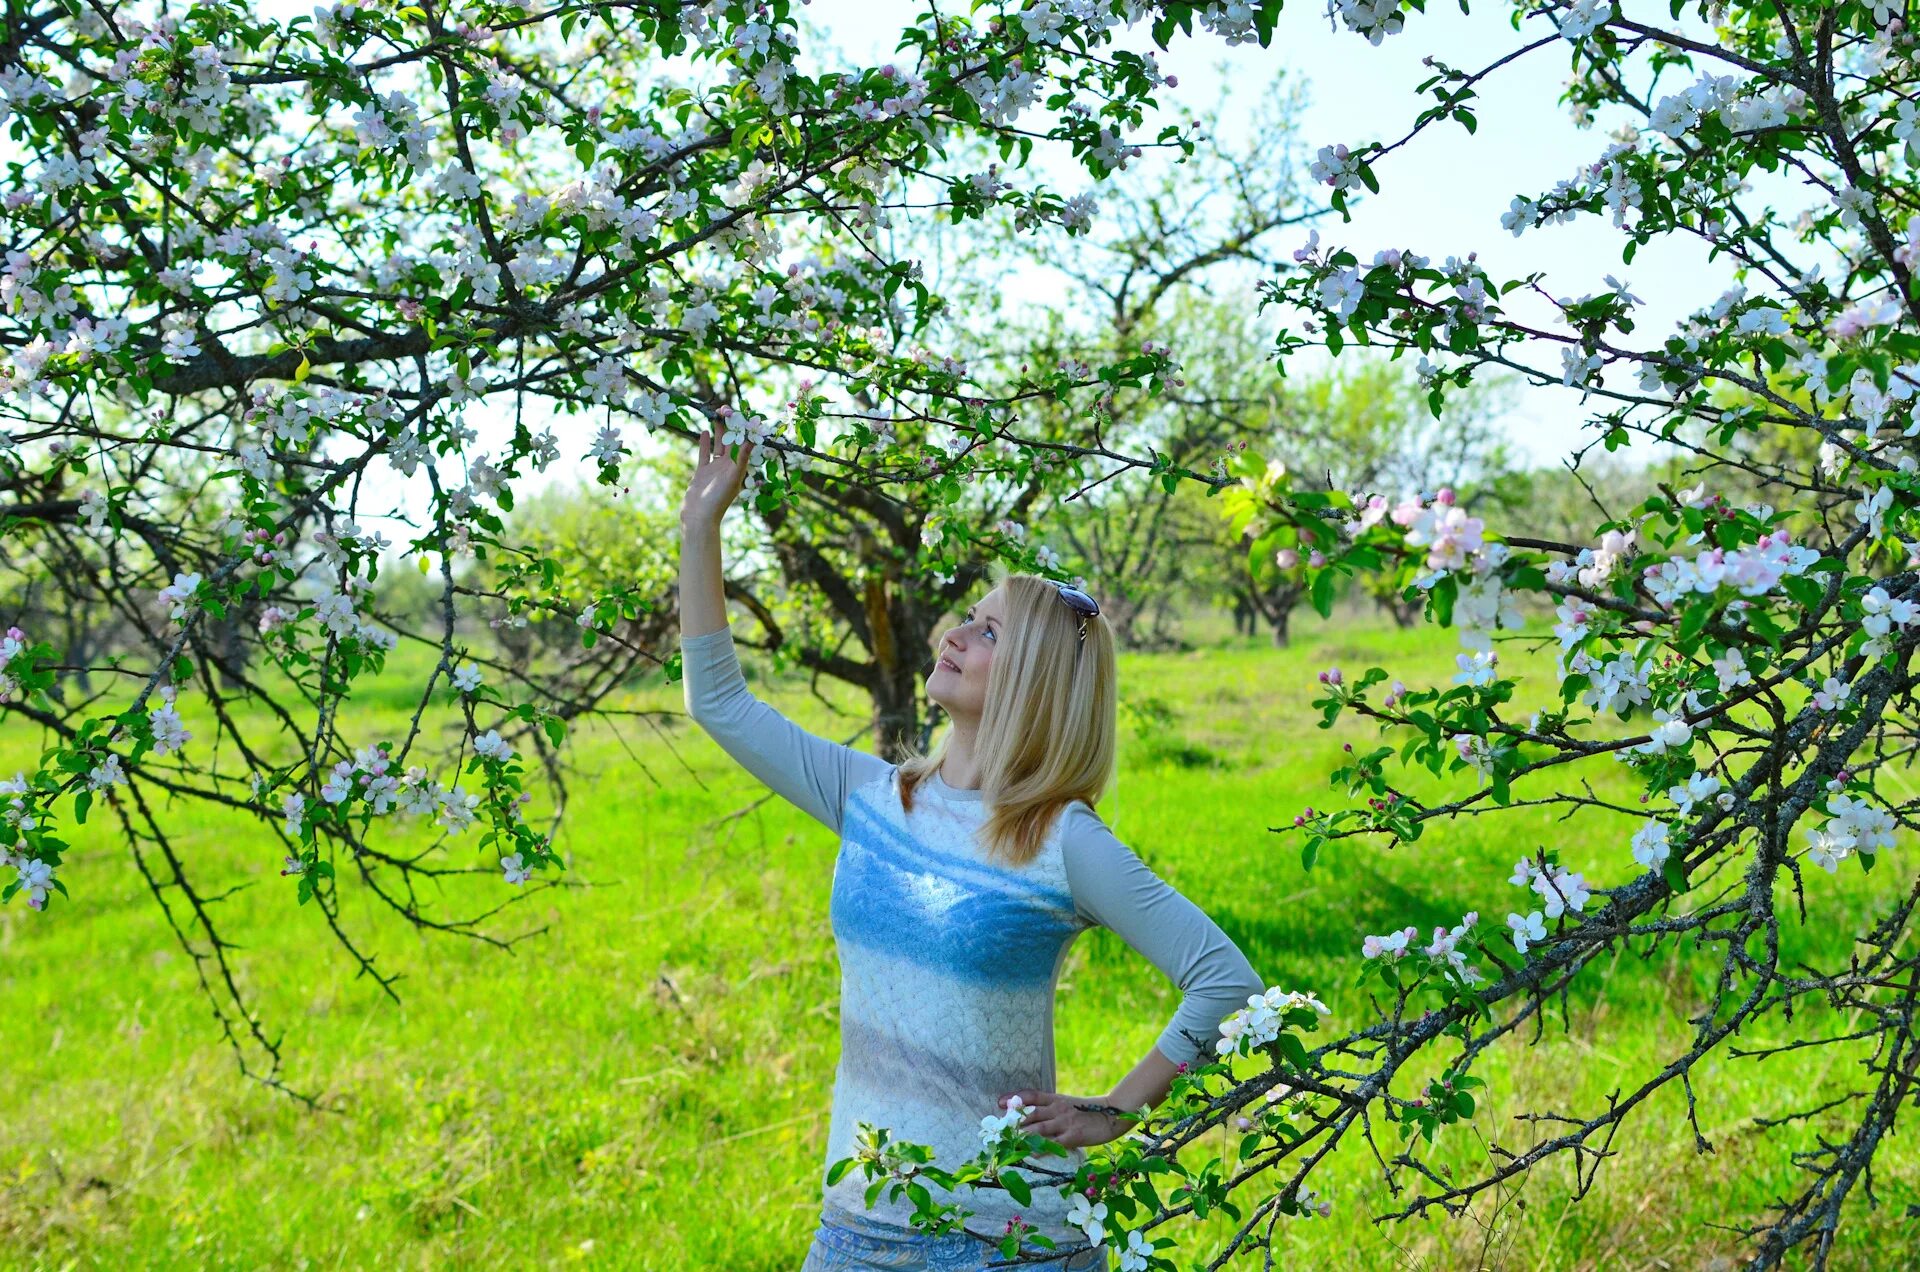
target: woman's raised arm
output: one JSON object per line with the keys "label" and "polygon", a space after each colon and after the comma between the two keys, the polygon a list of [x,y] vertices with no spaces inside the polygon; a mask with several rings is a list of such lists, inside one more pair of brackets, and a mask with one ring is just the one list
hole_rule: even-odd
{"label": "woman's raised arm", "polygon": [[879,757],[809,734],[750,693],[741,670],[727,617],[722,568],[721,519],[742,487],[752,443],[743,441],[738,459],[729,457],[717,425],[699,441],[699,459],[681,510],[680,609],[684,699],[689,714],[733,758],[773,790],[838,834],[847,793],[885,774],[893,767]]}

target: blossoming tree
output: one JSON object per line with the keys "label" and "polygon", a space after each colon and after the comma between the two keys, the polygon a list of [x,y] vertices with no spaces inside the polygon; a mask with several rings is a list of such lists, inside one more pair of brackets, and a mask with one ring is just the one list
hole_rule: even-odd
{"label": "blossoming tree", "polygon": [[[1920,645],[1920,301],[1912,275],[1920,259],[1920,64],[1903,5],[1824,0],[1630,6],[1603,0],[1516,0],[1513,43],[1470,70],[1428,60],[1427,105],[1396,140],[1324,147],[1314,170],[1339,205],[1363,189],[1392,197],[1392,155],[1437,128],[1477,128],[1478,86],[1525,58],[1572,59],[1566,107],[1613,130],[1554,188],[1519,192],[1499,229],[1526,238],[1560,222],[1599,217],[1616,231],[1623,263],[1654,242],[1700,243],[1724,271],[1676,330],[1650,332],[1626,283],[1561,296],[1542,277],[1494,278],[1465,245],[1353,244],[1316,233],[1265,291],[1281,357],[1365,347],[1415,361],[1436,413],[1490,369],[1562,389],[1608,451],[1641,439],[1679,453],[1691,477],[1596,522],[1586,542],[1547,539],[1467,513],[1450,491],[1311,491],[1249,454],[1225,503],[1258,557],[1287,563],[1323,604],[1343,577],[1388,577],[1463,646],[1450,684],[1408,685],[1383,668],[1321,672],[1323,724],[1357,716],[1382,733],[1332,773],[1340,807],[1303,810],[1292,823],[1306,868],[1382,846],[1418,853],[1432,823],[1548,808],[1575,830],[1517,861],[1509,877],[1436,883],[1459,897],[1459,923],[1369,935],[1354,953],[1373,1009],[1273,987],[1224,1022],[1215,1064],[1177,1079],[1171,1099],[1073,1173],[1045,1168],[1046,1150],[1010,1119],[984,1127],[977,1161],[935,1167],[946,1186],[1005,1186],[1017,1161],[1074,1197],[1073,1219],[1131,1269],[1174,1267],[1172,1221],[1222,1210],[1234,1233],[1208,1267],[1285,1242],[1277,1227],[1327,1213],[1318,1172],[1339,1153],[1378,1163],[1381,1222],[1469,1211],[1544,1163],[1566,1161],[1583,1196],[1659,1093],[1674,1091],[1700,1152],[1712,1150],[1697,1111],[1708,1061],[1826,1053],[1825,1079],[1752,1128],[1801,1178],[1765,1212],[1729,1217],[1757,1268],[1797,1253],[1825,1267],[1849,1212],[1874,1202],[1875,1158],[1920,1093],[1920,962],[1910,932],[1920,893],[1898,850],[1920,811],[1899,776],[1914,748],[1915,645]],[[1479,1170],[1440,1169],[1432,1145],[1475,1117],[1489,1049],[1540,1028],[1623,952],[1692,962],[1702,974],[1678,982],[1688,1039],[1593,1107],[1549,1107],[1492,1128]],[[1421,3],[1333,0],[1334,18],[1372,43],[1420,39]],[[907,1147],[880,1139],[849,1160],[885,1189],[928,1172]],[[1518,641],[1552,652],[1551,679],[1517,678],[1497,650]],[[1809,962],[1800,935],[1842,925],[1852,942],[1844,956]],[[1242,1131],[1234,1164],[1201,1154],[1195,1141],[1219,1126]],[[1864,922],[1835,896],[1841,872],[1868,871]],[[1552,636],[1523,634],[1526,616],[1552,609]],[[1330,1006],[1344,1027],[1316,1040]]]}

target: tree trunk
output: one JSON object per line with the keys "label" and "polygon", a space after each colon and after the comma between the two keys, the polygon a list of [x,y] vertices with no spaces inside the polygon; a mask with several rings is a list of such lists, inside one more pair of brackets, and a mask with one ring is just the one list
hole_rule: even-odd
{"label": "tree trunk", "polygon": [[1290,643],[1290,622],[1292,609],[1291,605],[1282,605],[1270,615],[1272,644],[1276,648],[1286,648]]}
{"label": "tree trunk", "polygon": [[927,662],[931,657],[931,618],[908,611],[889,591],[884,577],[870,576],[863,585],[863,599],[867,620],[874,673],[870,689],[873,706],[873,735],[876,754],[896,764],[912,754],[922,735],[921,704]]}
{"label": "tree trunk", "polygon": [[1250,637],[1257,632],[1258,615],[1246,592],[1236,590],[1233,594],[1233,622],[1234,634],[1238,637]]}

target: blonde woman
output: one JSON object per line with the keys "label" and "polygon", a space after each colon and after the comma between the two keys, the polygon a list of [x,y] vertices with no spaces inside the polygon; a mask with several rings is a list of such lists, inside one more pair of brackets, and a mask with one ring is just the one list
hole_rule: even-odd
{"label": "blonde woman", "polygon": [[[830,916],[841,967],[841,1043],[824,1164],[853,1155],[860,1121],[936,1149],[935,1163],[953,1166],[981,1151],[981,1119],[1002,1113],[1014,1094],[1032,1108],[1020,1125],[1072,1150],[1041,1164],[1069,1172],[1086,1160],[1085,1149],[1124,1133],[1113,1113],[1162,1101],[1180,1065],[1210,1060],[1220,1020],[1264,988],[1247,959],[1210,918],[1154,874],[1093,812],[1114,773],[1116,705],[1114,640],[1092,597],[1034,575],[1009,574],[940,638],[926,689],[952,720],[930,754],[896,764],[806,733],[750,694],[740,670],[724,604],[720,522],[743,485],[751,444],[730,459],[717,427],[698,441],[698,463],[683,502],[680,595],[685,700],[689,713],[741,766],[842,838],[831,883]],[[1185,997],[1155,1044],[1108,1093],[1090,1097],[1055,1093],[1054,988],[1073,939],[1092,925],[1107,926],[1178,985]],[[999,1254],[969,1234],[928,1235],[910,1228],[910,1202],[864,1204],[865,1178],[857,1169],[823,1190],[822,1215],[802,1272],[848,1269],[977,1269]],[[949,1196],[972,1210],[971,1231],[1001,1237],[1015,1216],[1053,1239],[1067,1269],[1104,1268],[1105,1252],[1069,1221],[1069,1204],[1038,1175],[1028,1206],[995,1189]]]}

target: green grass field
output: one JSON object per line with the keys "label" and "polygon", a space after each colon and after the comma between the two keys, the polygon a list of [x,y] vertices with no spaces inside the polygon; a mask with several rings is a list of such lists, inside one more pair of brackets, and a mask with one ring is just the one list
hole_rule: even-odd
{"label": "green grass field", "polygon": [[[178,947],[107,820],[85,827],[63,873],[75,899],[39,916],[16,903],[0,911],[0,1266],[29,1268],[277,1268],[548,1267],[797,1270],[814,1224],[837,1039],[837,972],[826,906],[836,844],[821,826],[770,798],[678,712],[679,686],[650,686],[632,701],[670,714],[581,734],[563,841],[578,889],[543,891],[492,921],[495,934],[546,929],[509,953],[457,938],[418,935],[344,879],[345,918],[386,969],[405,971],[397,1007],[353,974],[313,907],[297,908],[274,840],[243,820],[180,806],[171,819],[206,891],[246,885],[218,908],[263,1021],[283,1033],[289,1083],[324,1095],[321,1114],[239,1078]],[[1293,837],[1272,834],[1304,805],[1336,803],[1324,780],[1344,740],[1371,739],[1368,729],[1314,729],[1314,671],[1381,664],[1413,685],[1445,682],[1455,650],[1446,636],[1308,619],[1290,651],[1223,641],[1197,654],[1123,657],[1122,698],[1163,700],[1178,716],[1172,735],[1143,740],[1123,723],[1122,777],[1100,812],[1149,864],[1218,920],[1269,982],[1321,992],[1341,1029],[1366,1023],[1370,1006],[1354,985],[1363,933],[1453,922],[1470,907],[1494,930],[1524,896],[1505,881],[1515,856],[1547,841],[1602,885],[1630,876],[1629,827],[1597,817],[1565,823],[1537,808],[1443,824],[1396,853],[1346,843],[1305,874]],[[1751,1119],[1813,1105],[1850,1073],[1858,1053],[1831,1047],[1758,1062],[1714,1058],[1696,1078],[1711,1155],[1696,1154],[1676,1088],[1631,1118],[1589,1197],[1571,1204],[1569,1166],[1554,1164],[1470,1215],[1382,1227],[1369,1220],[1389,1203],[1370,1155],[1357,1141],[1318,1178],[1334,1217],[1287,1227],[1282,1263],[1294,1268],[1706,1268],[1736,1265],[1742,1243],[1727,1231],[1800,1187],[1788,1150],[1846,1128],[1839,1115],[1760,1137]],[[1487,1160],[1487,1140],[1518,1149],[1533,1140],[1522,1110],[1592,1111],[1681,1051],[1716,958],[1675,949],[1624,952],[1572,995],[1539,1044],[1509,1039],[1479,1069],[1491,1085],[1473,1126],[1444,1134],[1434,1160],[1470,1171]],[[1177,991],[1109,932],[1083,935],[1061,980],[1057,1035],[1061,1089],[1103,1093],[1144,1053],[1173,1011]],[[1895,1137],[1875,1173],[1878,1210],[1854,1203],[1833,1266],[1886,1268],[1908,1262],[1918,1154]],[[1810,926],[1791,933],[1795,957],[1839,956],[1876,897],[1911,885],[1912,867],[1895,851],[1873,875],[1811,873]],[[814,731],[845,738],[860,726],[861,705],[848,693],[836,716],[795,682],[759,691]],[[398,736],[409,706],[400,676],[357,702],[351,742]],[[1176,1224],[1183,1267],[1218,1248],[1229,1226]],[[448,892],[450,912],[506,891],[492,863]],[[39,741],[18,728],[0,743],[0,772],[30,763]],[[1594,767],[1595,784],[1619,792],[1613,769]]]}

